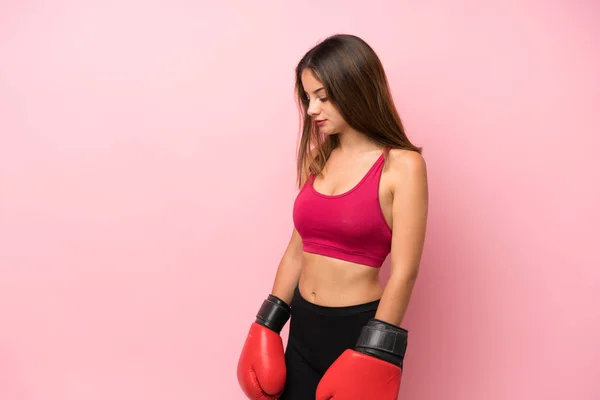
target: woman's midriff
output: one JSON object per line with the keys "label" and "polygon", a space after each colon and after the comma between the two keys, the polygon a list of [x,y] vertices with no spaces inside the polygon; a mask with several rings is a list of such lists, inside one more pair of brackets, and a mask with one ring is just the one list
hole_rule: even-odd
{"label": "woman's midriff", "polygon": [[380,281],[379,273],[380,269],[319,255],[308,253],[303,253],[302,268],[298,284],[298,288],[303,298],[315,304],[323,306],[338,307],[367,303],[381,298],[383,290]]}

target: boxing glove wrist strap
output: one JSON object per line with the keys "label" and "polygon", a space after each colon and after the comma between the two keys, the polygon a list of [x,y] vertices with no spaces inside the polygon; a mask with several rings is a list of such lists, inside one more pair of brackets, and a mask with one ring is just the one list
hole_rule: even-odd
{"label": "boxing glove wrist strap", "polygon": [[362,353],[367,354],[391,363],[402,368],[404,356],[406,351],[408,332],[407,330],[377,319],[372,319],[362,328],[361,333],[356,343],[355,350]]}
{"label": "boxing glove wrist strap", "polygon": [[291,309],[287,303],[275,296],[270,294],[263,302],[256,316],[256,323],[260,324],[278,333],[280,333],[283,327],[290,317],[290,313]]}

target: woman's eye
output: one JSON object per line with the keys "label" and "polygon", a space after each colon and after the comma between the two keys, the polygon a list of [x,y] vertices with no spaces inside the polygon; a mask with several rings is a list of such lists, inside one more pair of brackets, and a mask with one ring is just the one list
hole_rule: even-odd
{"label": "woman's eye", "polygon": [[327,97],[324,97],[319,99],[321,102],[324,102],[328,100],[328,98]]}

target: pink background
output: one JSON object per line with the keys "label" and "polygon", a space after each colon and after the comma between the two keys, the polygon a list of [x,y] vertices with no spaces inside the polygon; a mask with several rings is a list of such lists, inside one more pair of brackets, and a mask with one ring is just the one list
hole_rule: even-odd
{"label": "pink background", "polygon": [[319,40],[335,32],[356,33],[371,43],[382,59],[409,136],[426,150],[431,191],[430,220],[420,276],[404,325],[410,332],[401,400],[600,399],[600,294],[600,154],[600,31],[598,2],[466,1],[303,1],[209,1],[29,1],[0,2],[0,400],[244,399],[235,377],[236,361],[251,321],[271,287],[277,265],[292,230],[291,209],[295,193],[294,161],[298,119],[293,98],[293,67],[305,51]]}

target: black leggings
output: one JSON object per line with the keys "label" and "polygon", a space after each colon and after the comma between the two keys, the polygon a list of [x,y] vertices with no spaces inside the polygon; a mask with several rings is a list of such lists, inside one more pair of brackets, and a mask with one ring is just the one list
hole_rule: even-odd
{"label": "black leggings", "polygon": [[297,287],[291,305],[291,314],[289,336],[285,354],[287,373],[285,389],[279,400],[314,400],[317,386],[322,376],[333,362],[342,354],[344,350],[354,348],[362,328],[370,319],[374,317],[379,304],[379,300],[357,305],[341,307],[329,307],[316,305],[303,299]]}

